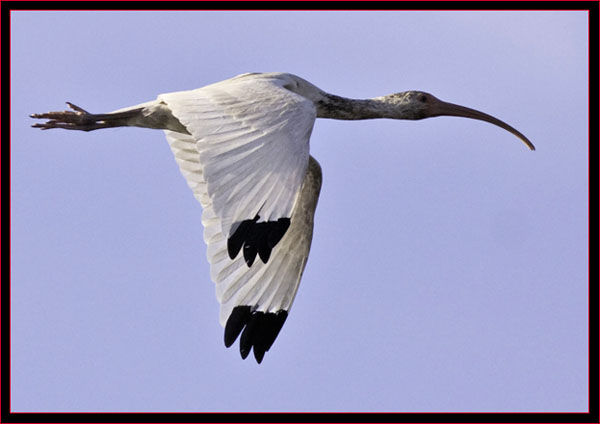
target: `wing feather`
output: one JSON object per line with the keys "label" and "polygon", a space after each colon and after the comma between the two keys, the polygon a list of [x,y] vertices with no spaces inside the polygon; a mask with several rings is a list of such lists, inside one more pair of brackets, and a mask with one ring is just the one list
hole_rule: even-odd
{"label": "wing feather", "polygon": [[[222,231],[227,237],[232,236],[240,222],[253,219],[259,214],[258,223],[274,221],[290,217],[308,162],[309,139],[316,116],[316,109],[311,101],[284,88],[289,81],[285,75],[273,76],[248,75],[238,77],[195,90],[159,95],[159,100],[165,103],[196,141],[196,148],[213,208],[221,223]],[[258,191],[263,195],[260,199],[254,199]],[[258,190],[252,188],[258,184]]]}
{"label": "wing feather", "polygon": [[[167,138],[181,171],[203,208],[202,221],[204,228],[204,239],[207,245],[207,255],[211,268],[211,279],[215,282],[217,298],[221,304],[220,313],[220,323],[225,328],[231,316],[234,320],[225,338],[230,346],[248,323],[254,322],[252,330],[246,334],[243,355],[247,355],[248,344],[254,347],[256,360],[260,361],[275,339],[293,303],[308,256],[312,237],[314,216],[322,179],[320,166],[314,158],[310,158],[292,210],[290,226],[278,244],[274,247],[267,263],[257,261],[249,268],[240,254],[232,260],[227,253],[227,239],[222,230],[222,219],[215,210],[212,197],[208,195],[208,185],[204,178],[203,168],[195,136],[165,130]],[[248,192],[251,198],[263,200],[271,195],[276,189],[268,186],[269,175],[263,175]],[[263,190],[269,191],[268,196]]]}

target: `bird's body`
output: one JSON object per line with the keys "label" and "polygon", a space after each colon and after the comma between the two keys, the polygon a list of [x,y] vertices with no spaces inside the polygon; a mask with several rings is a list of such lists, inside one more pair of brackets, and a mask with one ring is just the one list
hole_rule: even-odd
{"label": "bird's body", "polygon": [[365,100],[352,100],[327,93],[299,77],[284,73],[252,73],[242,75],[194,90],[163,94],[153,101],[105,114],[91,114],[69,103],[74,111],[54,112],[31,116],[50,120],[33,126],[44,129],[60,128],[86,131],[121,126],[132,126],[165,130],[166,136],[181,171],[203,208],[202,220],[212,280],[216,283],[217,297],[221,304],[221,323],[225,328],[225,344],[230,347],[241,333],[240,350],[244,359],[252,348],[256,359],[260,363],[277,336],[291,307],[308,257],[312,236],[314,215],[321,185],[321,169],[317,161],[309,155],[309,140],[316,118],[351,119],[389,118],[414,120],[441,115],[461,116],[490,122],[515,134],[533,151],[533,146],[525,136],[503,122],[481,112],[444,102],[427,93],[411,91]]}

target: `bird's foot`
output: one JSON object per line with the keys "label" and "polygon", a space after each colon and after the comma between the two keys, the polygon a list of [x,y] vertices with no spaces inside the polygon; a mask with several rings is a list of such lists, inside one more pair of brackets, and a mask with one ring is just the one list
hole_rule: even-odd
{"label": "bird's foot", "polygon": [[31,114],[30,117],[37,119],[46,119],[49,121],[42,123],[37,123],[32,125],[33,128],[38,128],[45,130],[55,128],[88,131],[104,127],[103,122],[98,120],[98,116],[90,113],[79,107],[69,102],[66,103],[73,111],[50,112],[38,114]]}

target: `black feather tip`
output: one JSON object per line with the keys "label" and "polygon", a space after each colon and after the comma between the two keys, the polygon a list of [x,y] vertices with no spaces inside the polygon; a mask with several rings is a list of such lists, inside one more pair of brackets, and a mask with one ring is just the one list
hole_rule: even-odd
{"label": "black feather tip", "polygon": [[242,221],[238,226],[236,230],[227,241],[227,246],[229,257],[233,260],[243,248],[243,253],[244,259],[248,267],[250,268],[258,254],[263,263],[267,263],[272,250],[283,237],[290,225],[290,218],[281,218],[276,221],[271,221],[256,223],[260,217],[257,215],[254,219]]}
{"label": "black feather tip", "polygon": [[254,355],[257,362],[261,363],[265,354],[271,347],[279,333],[287,317],[287,311],[281,309],[275,313],[256,311],[251,312],[251,306],[237,306],[233,310],[226,323],[224,338],[226,347],[230,347],[235,341],[241,333],[240,344],[240,354],[244,360],[249,354],[251,349],[254,351]]}

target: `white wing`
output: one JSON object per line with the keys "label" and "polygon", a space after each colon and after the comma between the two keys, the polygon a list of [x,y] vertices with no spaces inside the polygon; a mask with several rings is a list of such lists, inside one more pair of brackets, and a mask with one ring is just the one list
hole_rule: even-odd
{"label": "white wing", "polygon": [[208,246],[207,253],[211,268],[211,277],[217,285],[217,297],[221,304],[220,322],[225,326],[225,343],[228,347],[232,345],[241,332],[240,351],[244,359],[253,347],[255,357],[259,363],[274,341],[284,323],[295,297],[309,253],[313,231],[313,219],[321,185],[321,169],[316,160],[311,157],[299,196],[291,215],[291,225],[282,239],[274,248],[270,258],[266,264],[259,261],[248,268],[240,256],[232,261],[228,256],[226,240],[220,231],[218,218],[209,207],[204,210],[202,221],[205,227],[204,237]]}
{"label": "white wing", "polygon": [[[221,304],[220,322],[225,328],[225,343],[229,347],[241,333],[240,350],[244,359],[252,348],[259,363],[274,341],[284,323],[295,296],[308,255],[312,238],[313,218],[321,183],[321,170],[315,159],[308,157],[308,139],[315,118],[307,119],[306,110],[296,118],[311,124],[304,132],[305,139],[301,144],[293,139],[297,134],[283,131],[281,147],[277,143],[274,131],[268,132],[260,144],[244,130],[241,134],[236,131],[219,141],[219,131],[201,138],[194,128],[200,128],[201,120],[194,117],[194,106],[203,89],[158,97],[171,108],[175,104],[184,110],[172,113],[186,126],[191,135],[168,131],[164,131],[181,171],[203,208],[204,237],[208,247],[207,254],[211,267],[211,277],[216,284],[217,297]],[[246,256],[247,239],[244,246],[244,257],[230,254],[230,238],[235,236],[235,228],[230,235],[223,223],[228,211],[250,210],[246,215],[233,215],[228,219],[246,221],[261,213],[261,219],[249,221],[256,226],[268,219],[274,222],[276,217],[289,217],[289,227],[263,257],[258,248],[262,261],[250,262]],[[213,179],[214,190],[212,194],[208,175],[218,176],[226,181],[262,181],[261,189],[245,193],[239,191],[232,185],[232,193],[224,195],[227,190],[219,186],[219,178]],[[215,205],[225,196],[231,202],[249,205],[236,208],[230,207],[219,210]],[[249,129],[252,122],[259,126],[260,121],[243,121],[222,112],[221,121],[241,122]],[[246,160],[267,161],[263,168],[256,171],[246,165]],[[237,161],[211,166],[214,160],[235,157]],[[284,175],[290,170],[285,166],[277,167],[271,166],[277,161],[290,163],[292,176]],[[301,172],[299,183],[294,191],[293,187],[296,172]],[[251,209],[257,200],[265,203],[255,212]],[[307,165],[296,159],[304,154],[306,148]],[[281,120],[287,112],[283,109],[277,117]],[[266,197],[263,189],[277,196]],[[214,174],[215,169],[227,170],[220,174]],[[291,207],[283,207],[282,203],[291,202]],[[228,153],[221,157],[215,151]],[[272,210],[271,216],[262,212]],[[242,137],[236,140],[235,133]],[[247,147],[244,140],[253,147]],[[280,87],[276,90],[288,91]],[[189,116],[189,120],[180,116]],[[293,112],[288,119],[293,119]],[[266,119],[265,111],[262,119]]]}
{"label": "white wing", "polygon": [[308,162],[310,136],[316,116],[316,109],[313,103],[305,98],[286,89],[285,85],[292,86],[293,80],[286,74],[246,74],[195,90],[159,95],[158,100],[163,101],[194,138],[208,191],[215,213],[219,218],[223,234],[231,239],[244,221],[252,223],[276,223],[283,218],[288,219],[272,226],[279,232],[286,231],[280,226],[288,223]]}
{"label": "white wing", "polygon": [[207,192],[195,140],[192,136],[165,130],[167,139],[182,173],[196,197],[203,206],[202,222],[204,226],[204,238],[208,246],[207,254],[211,267],[211,278],[216,284],[217,298],[221,304],[220,322],[225,328],[225,343],[229,347],[244,329],[240,343],[240,350],[244,359],[253,346],[256,359],[260,362],[274,341],[286,318],[296,294],[307,259],[312,238],[314,214],[322,181],[320,166],[314,158],[310,157],[309,164],[298,198],[291,215],[291,225],[281,241],[275,246],[267,264],[258,261],[249,268],[242,257],[230,258],[227,249],[227,240],[222,234],[220,221],[215,212]]}

